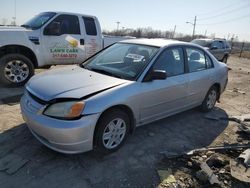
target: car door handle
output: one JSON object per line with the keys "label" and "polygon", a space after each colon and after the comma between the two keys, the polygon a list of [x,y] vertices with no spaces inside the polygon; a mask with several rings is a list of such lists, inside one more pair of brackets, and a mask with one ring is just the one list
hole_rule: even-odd
{"label": "car door handle", "polygon": [[84,39],[80,39],[80,45],[84,45]]}

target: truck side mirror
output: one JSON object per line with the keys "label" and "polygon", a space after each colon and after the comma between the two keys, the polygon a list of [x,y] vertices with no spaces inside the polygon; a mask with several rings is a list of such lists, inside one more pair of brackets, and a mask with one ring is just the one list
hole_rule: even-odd
{"label": "truck side mirror", "polygon": [[49,24],[44,30],[44,35],[48,35],[57,36],[61,35],[61,26],[60,22],[53,22]]}

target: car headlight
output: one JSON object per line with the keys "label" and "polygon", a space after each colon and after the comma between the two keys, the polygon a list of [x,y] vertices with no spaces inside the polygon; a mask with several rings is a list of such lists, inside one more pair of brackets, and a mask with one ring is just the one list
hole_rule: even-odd
{"label": "car headlight", "polygon": [[76,118],[80,116],[83,110],[85,105],[83,101],[69,101],[67,102],[59,102],[51,105],[47,107],[43,113],[45,115],[61,119],[72,119]]}

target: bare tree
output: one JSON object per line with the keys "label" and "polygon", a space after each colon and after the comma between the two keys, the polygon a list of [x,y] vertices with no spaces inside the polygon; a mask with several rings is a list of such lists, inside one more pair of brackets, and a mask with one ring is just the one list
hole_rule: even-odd
{"label": "bare tree", "polygon": [[[111,30],[113,31],[104,30],[103,33],[104,34],[108,35],[131,36],[138,38],[165,38],[169,39],[172,38],[173,32],[169,30],[164,31],[158,30],[154,30],[153,28],[149,27],[145,28],[138,28],[136,29],[128,28],[120,30]],[[175,33],[175,39],[177,40],[186,41],[188,42],[192,40],[192,36],[190,35],[186,35],[182,33]],[[193,36],[196,38],[205,38],[205,36],[196,34],[198,35]]]}

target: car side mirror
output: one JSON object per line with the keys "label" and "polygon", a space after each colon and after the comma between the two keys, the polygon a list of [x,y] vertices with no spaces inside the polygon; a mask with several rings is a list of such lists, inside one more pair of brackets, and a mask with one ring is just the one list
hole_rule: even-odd
{"label": "car side mirror", "polygon": [[213,46],[209,49],[214,50],[218,49],[218,47],[217,46]]}
{"label": "car side mirror", "polygon": [[44,30],[44,35],[58,36],[61,35],[61,27],[60,22],[53,22],[47,26]]}
{"label": "car side mirror", "polygon": [[147,82],[155,80],[165,80],[167,77],[166,71],[164,70],[154,70],[150,71],[144,79],[144,82]]}

